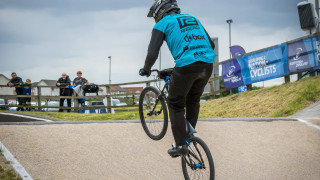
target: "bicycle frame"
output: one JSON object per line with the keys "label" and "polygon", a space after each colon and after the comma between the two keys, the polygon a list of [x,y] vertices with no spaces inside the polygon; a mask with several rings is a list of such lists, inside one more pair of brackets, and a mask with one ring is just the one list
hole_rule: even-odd
{"label": "bicycle frame", "polygon": [[[166,76],[164,80],[165,84],[163,88],[160,92],[160,94],[157,98],[155,102],[154,106],[151,112],[155,112],[155,109],[157,104],[161,98],[162,98],[166,99],[164,100],[167,101],[167,97],[165,93],[165,89],[169,94],[169,89],[170,79],[171,77],[170,76]],[[158,73],[158,77],[159,75],[159,71],[157,70],[152,70],[151,72],[155,71],[156,72]],[[160,114],[162,111],[162,106],[160,110],[161,111],[156,112]]]}
{"label": "bicycle frame", "polygon": [[161,96],[165,98],[166,102],[167,100],[167,96],[165,94],[165,90],[166,90],[168,94],[169,92],[169,88],[170,80],[170,76],[166,76],[166,79],[164,80],[165,82],[165,84],[161,92]]}

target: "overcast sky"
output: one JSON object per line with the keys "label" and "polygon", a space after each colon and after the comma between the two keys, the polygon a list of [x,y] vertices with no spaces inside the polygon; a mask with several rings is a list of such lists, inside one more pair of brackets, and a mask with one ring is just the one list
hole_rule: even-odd
{"label": "overcast sky", "polygon": [[[62,72],[66,72],[72,79],[76,77],[77,70],[83,70],[83,77],[96,84],[107,84],[109,79],[109,63],[108,56],[112,56],[112,83],[134,82],[148,79],[138,75],[139,69],[143,67],[148,45],[151,37],[151,33],[155,20],[145,17],[154,0],[47,0],[0,0],[0,73],[10,77],[11,72],[15,71],[24,80],[29,77],[34,82],[44,79],[58,79]],[[220,61],[227,59],[229,55],[228,49],[229,39],[227,19],[233,19],[232,28],[232,45],[241,45],[248,52],[260,49],[300,37],[304,35],[300,29],[297,5],[301,0],[214,0],[177,0],[183,13],[189,13],[198,17],[210,35],[219,38],[219,49]],[[162,45],[162,68],[174,67],[174,63],[166,44]],[[158,60],[153,68],[159,68]]]}

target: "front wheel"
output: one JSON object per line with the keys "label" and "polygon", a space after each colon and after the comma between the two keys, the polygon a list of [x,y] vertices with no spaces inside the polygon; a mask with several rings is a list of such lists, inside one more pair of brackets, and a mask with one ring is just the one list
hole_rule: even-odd
{"label": "front wheel", "polygon": [[191,137],[189,140],[188,150],[189,150],[188,154],[181,157],[182,167],[183,173],[186,180],[214,180],[215,174],[214,163],[209,149],[205,143],[204,141],[197,137]]}
{"label": "front wheel", "polygon": [[155,88],[150,86],[151,87],[146,87],[142,92],[140,96],[139,103],[139,112],[140,120],[144,130],[149,137],[154,140],[159,140],[163,138],[166,133],[168,125],[168,114],[167,109],[166,102],[164,98],[161,94],[159,90]]}

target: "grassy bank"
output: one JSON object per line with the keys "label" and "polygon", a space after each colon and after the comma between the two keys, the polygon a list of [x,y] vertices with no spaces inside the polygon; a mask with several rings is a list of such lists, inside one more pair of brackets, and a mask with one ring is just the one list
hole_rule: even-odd
{"label": "grassy bank", "polygon": [[277,86],[269,87],[234,95],[219,99],[214,100],[210,100],[206,102],[201,104],[200,118],[223,118],[246,117],[285,117],[293,114],[298,111],[307,107],[315,102],[320,100],[320,77],[311,77],[299,81],[281,85]]}
{"label": "grassy bank", "polygon": [[[200,118],[224,118],[247,117],[286,117],[293,114],[298,111],[307,107],[313,103],[320,100],[320,77],[310,77],[305,79],[287,84],[259,89],[218,99],[210,100],[201,104],[200,114]],[[66,113],[31,112],[22,112],[25,113],[29,113],[37,115],[44,116],[66,120],[77,121],[100,120],[120,120],[139,119],[138,111],[128,112],[117,112],[114,114],[88,114]]]}

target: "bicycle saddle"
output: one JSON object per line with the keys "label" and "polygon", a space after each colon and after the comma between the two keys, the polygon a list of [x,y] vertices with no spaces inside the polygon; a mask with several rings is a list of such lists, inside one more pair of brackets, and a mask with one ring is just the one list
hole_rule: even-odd
{"label": "bicycle saddle", "polygon": [[165,79],[167,75],[168,76],[172,76],[171,75],[173,71],[173,68],[170,68],[162,70],[159,72],[159,78],[161,79]]}

